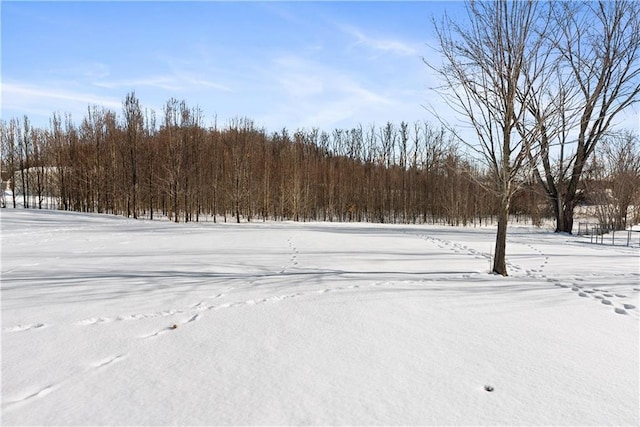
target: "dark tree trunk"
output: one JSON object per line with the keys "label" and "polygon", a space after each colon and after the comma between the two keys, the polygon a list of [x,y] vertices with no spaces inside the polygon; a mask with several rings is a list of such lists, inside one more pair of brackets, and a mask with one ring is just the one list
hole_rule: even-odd
{"label": "dark tree trunk", "polygon": [[507,230],[508,220],[509,204],[503,202],[503,206],[500,207],[500,211],[498,215],[498,223],[495,250],[495,255],[493,265],[493,272],[504,276],[508,276],[506,265],[506,250]]}
{"label": "dark tree trunk", "polygon": [[563,206],[562,213],[562,217],[558,219],[558,224],[555,232],[565,232],[571,234],[572,232],[573,225],[574,203],[573,198],[567,198]]}

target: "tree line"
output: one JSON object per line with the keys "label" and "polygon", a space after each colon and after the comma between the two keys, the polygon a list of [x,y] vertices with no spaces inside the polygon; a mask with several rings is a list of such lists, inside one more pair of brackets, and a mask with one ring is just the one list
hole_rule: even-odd
{"label": "tree line", "polygon": [[[32,127],[27,116],[0,122],[3,180],[9,180],[12,197],[4,203],[35,208],[51,207],[59,209],[150,218],[166,217],[176,222],[211,220],[215,221],[290,220],[345,221],[395,223],[441,223],[453,225],[481,224],[497,218],[499,202],[492,188],[493,176],[461,150],[452,134],[442,127],[424,122],[361,126],[350,129],[335,129],[330,133],[316,128],[291,132],[286,129],[270,133],[247,118],[237,118],[219,127],[215,119],[208,126],[200,109],[172,98],[165,104],[162,117],[158,118],[154,111],[143,108],[133,92],[123,100],[122,114],[96,106],[90,107],[78,126],[69,115],[53,114],[47,128]],[[640,152],[637,135],[627,132],[620,138],[612,136],[591,162],[583,188],[583,201],[601,205],[598,212],[604,223],[624,228],[629,221],[638,219],[629,216],[629,207],[639,203]],[[523,176],[509,213],[537,224],[544,218],[552,216],[552,208],[533,175]]]}
{"label": "tree line", "polygon": [[[141,106],[134,93],[129,93],[123,103],[122,114],[96,106],[90,107],[78,126],[69,115],[53,114],[47,128],[32,127],[28,117],[1,122],[4,179],[9,178],[13,197],[9,204],[40,208],[52,201],[58,209],[123,215],[134,218],[163,216],[178,222],[200,221],[204,218],[223,221],[280,220],[361,221],[403,223],[439,222],[455,225],[489,221],[495,214],[496,198],[486,187],[490,177],[461,151],[447,131],[428,122],[359,126],[352,129],[335,129],[331,133],[317,129],[282,130],[270,133],[247,118],[236,118],[219,127],[215,118],[208,126],[200,109],[171,98],[165,105],[161,117]],[[511,213],[540,219],[540,197],[530,185],[522,192]]]}

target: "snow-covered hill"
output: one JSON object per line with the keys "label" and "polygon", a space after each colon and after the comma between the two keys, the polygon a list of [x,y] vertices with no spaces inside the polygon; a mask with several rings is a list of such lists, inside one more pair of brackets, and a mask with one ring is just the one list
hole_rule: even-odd
{"label": "snow-covered hill", "polygon": [[503,278],[488,273],[494,230],[444,227],[306,223],[184,224],[128,220],[120,217],[33,210],[2,210],[2,425],[225,425],[267,424],[394,425],[492,424],[639,425],[639,249],[591,245],[581,238],[524,228],[511,228],[507,249],[511,277]]}

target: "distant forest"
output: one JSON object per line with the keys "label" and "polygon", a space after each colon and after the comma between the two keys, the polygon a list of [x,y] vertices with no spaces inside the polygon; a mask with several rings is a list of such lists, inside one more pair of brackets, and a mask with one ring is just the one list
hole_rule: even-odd
{"label": "distant forest", "polygon": [[[14,193],[5,204],[16,206],[16,199],[26,207],[41,208],[52,200],[58,209],[113,214],[136,218],[168,218],[176,222],[203,221],[307,220],[400,223],[444,223],[452,225],[480,224],[493,220],[498,204],[486,171],[463,152],[448,132],[428,122],[359,126],[353,129],[280,131],[269,133],[246,118],[236,118],[220,127],[215,121],[207,127],[201,109],[171,98],[165,105],[161,116],[142,108],[134,92],[124,99],[122,115],[96,106],[90,107],[78,126],[69,115],[53,114],[47,129],[32,127],[28,117],[1,122],[2,142],[2,178]],[[538,225],[542,217],[553,217],[547,201],[531,176],[522,176],[519,189],[510,208],[511,214]]]}

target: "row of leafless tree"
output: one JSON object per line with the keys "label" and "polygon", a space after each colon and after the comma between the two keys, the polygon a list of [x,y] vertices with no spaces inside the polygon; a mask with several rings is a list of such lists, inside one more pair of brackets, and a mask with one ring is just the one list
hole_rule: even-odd
{"label": "row of leafless tree", "polygon": [[[152,111],[143,110],[134,94],[129,94],[123,104],[123,115],[96,107],[90,108],[78,127],[68,116],[53,115],[47,129],[32,127],[27,117],[0,122],[3,179],[10,181],[13,199],[5,202],[36,208],[53,207],[68,210],[120,214],[135,218],[164,216],[179,221],[271,219],[421,223],[437,222],[455,225],[492,221],[497,215],[498,201],[492,189],[494,179],[489,172],[466,158],[447,131],[427,122],[405,123],[334,130],[331,134],[317,129],[268,133],[248,119],[235,119],[222,127],[205,125],[201,111],[174,100],[166,102],[162,119],[158,120]],[[583,201],[598,205],[602,224],[624,228],[630,220],[631,206],[640,205],[640,144],[636,134],[626,133],[610,137],[590,163],[582,193]],[[552,208],[532,176],[524,176],[510,206],[510,214],[537,221],[552,214]]]}
{"label": "row of leafless tree", "polygon": [[[202,111],[172,99],[165,104],[162,118],[143,108],[133,93],[124,100],[122,114],[96,107],[91,107],[78,126],[67,116],[53,115],[47,128],[32,127],[27,117],[1,123],[4,179],[11,178],[14,206],[17,198],[25,207],[41,207],[52,200],[60,209],[128,215],[133,218],[166,216],[175,221],[198,221],[203,218],[244,220],[271,219],[397,222],[442,222],[453,224],[479,223],[496,215],[496,198],[487,188],[492,177],[466,159],[446,131],[427,122],[374,125],[328,133],[317,129],[268,133],[248,119],[235,119],[221,127],[205,125]],[[524,186],[511,213],[539,218],[542,199],[530,186]]]}

